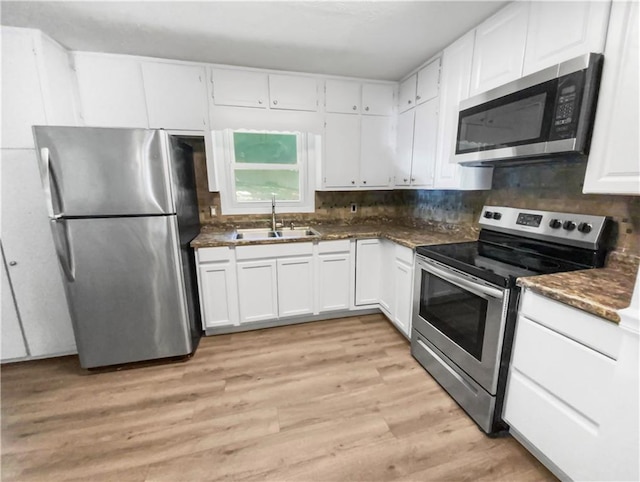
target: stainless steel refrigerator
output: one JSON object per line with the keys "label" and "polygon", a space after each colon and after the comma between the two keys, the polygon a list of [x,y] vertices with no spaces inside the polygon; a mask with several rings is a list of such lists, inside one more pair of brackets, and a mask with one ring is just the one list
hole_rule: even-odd
{"label": "stainless steel refrigerator", "polygon": [[188,243],[200,232],[193,161],[189,147],[163,130],[73,127],[34,126],[34,133],[53,236],[73,325],[81,367],[90,368],[189,354],[195,350],[201,334],[194,255]]}

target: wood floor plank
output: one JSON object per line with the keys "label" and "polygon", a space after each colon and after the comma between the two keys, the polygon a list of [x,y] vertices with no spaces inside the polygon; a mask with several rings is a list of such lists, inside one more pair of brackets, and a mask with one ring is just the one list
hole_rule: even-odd
{"label": "wood floor plank", "polygon": [[114,371],[89,372],[79,368],[76,356],[1,366],[1,478],[8,481],[41,480],[154,481],[159,480],[290,480],[294,481],[391,480],[553,480],[553,476],[512,438],[492,439],[486,436],[410,355],[408,341],[381,315],[369,315],[203,338],[194,357],[184,362],[145,364]]}

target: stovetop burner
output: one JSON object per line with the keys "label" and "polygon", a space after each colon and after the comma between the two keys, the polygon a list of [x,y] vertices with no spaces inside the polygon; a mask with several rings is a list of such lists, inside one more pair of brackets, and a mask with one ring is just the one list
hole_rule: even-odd
{"label": "stovetop burner", "polygon": [[[537,212],[501,207],[485,207],[480,222],[482,229],[478,241],[418,247],[417,253],[502,287],[513,287],[518,277],[565,272],[603,266],[606,253],[602,239],[609,224],[608,218],[593,216],[546,212]],[[567,220],[568,216],[574,218],[576,222]],[[557,227],[559,223],[570,228]],[[581,231],[576,231],[576,226],[581,226]]]}

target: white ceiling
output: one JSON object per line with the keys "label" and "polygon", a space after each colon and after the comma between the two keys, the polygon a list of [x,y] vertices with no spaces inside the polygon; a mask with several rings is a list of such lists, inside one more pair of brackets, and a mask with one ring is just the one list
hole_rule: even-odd
{"label": "white ceiling", "polygon": [[236,1],[165,2],[151,1],[120,2],[110,1],[2,1],[0,5],[0,24],[40,29],[71,50],[107,52],[285,70],[392,80],[397,80],[507,3],[502,1]]}

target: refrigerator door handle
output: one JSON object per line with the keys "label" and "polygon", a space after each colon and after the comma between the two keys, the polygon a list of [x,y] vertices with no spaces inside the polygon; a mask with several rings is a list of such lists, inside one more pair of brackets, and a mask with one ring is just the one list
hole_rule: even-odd
{"label": "refrigerator door handle", "polygon": [[47,148],[40,148],[40,157],[42,161],[41,167],[41,171],[48,215],[51,220],[56,220],[62,217],[62,214],[55,212],[53,197],[54,192],[56,193],[58,204],[60,207],[59,196],[57,190],[57,185],[51,168],[50,155],[50,150]]}
{"label": "refrigerator door handle", "polygon": [[63,272],[65,277],[68,282],[75,282],[75,265],[69,239],[67,221],[64,219],[57,218],[52,220],[52,229],[56,253]]}

